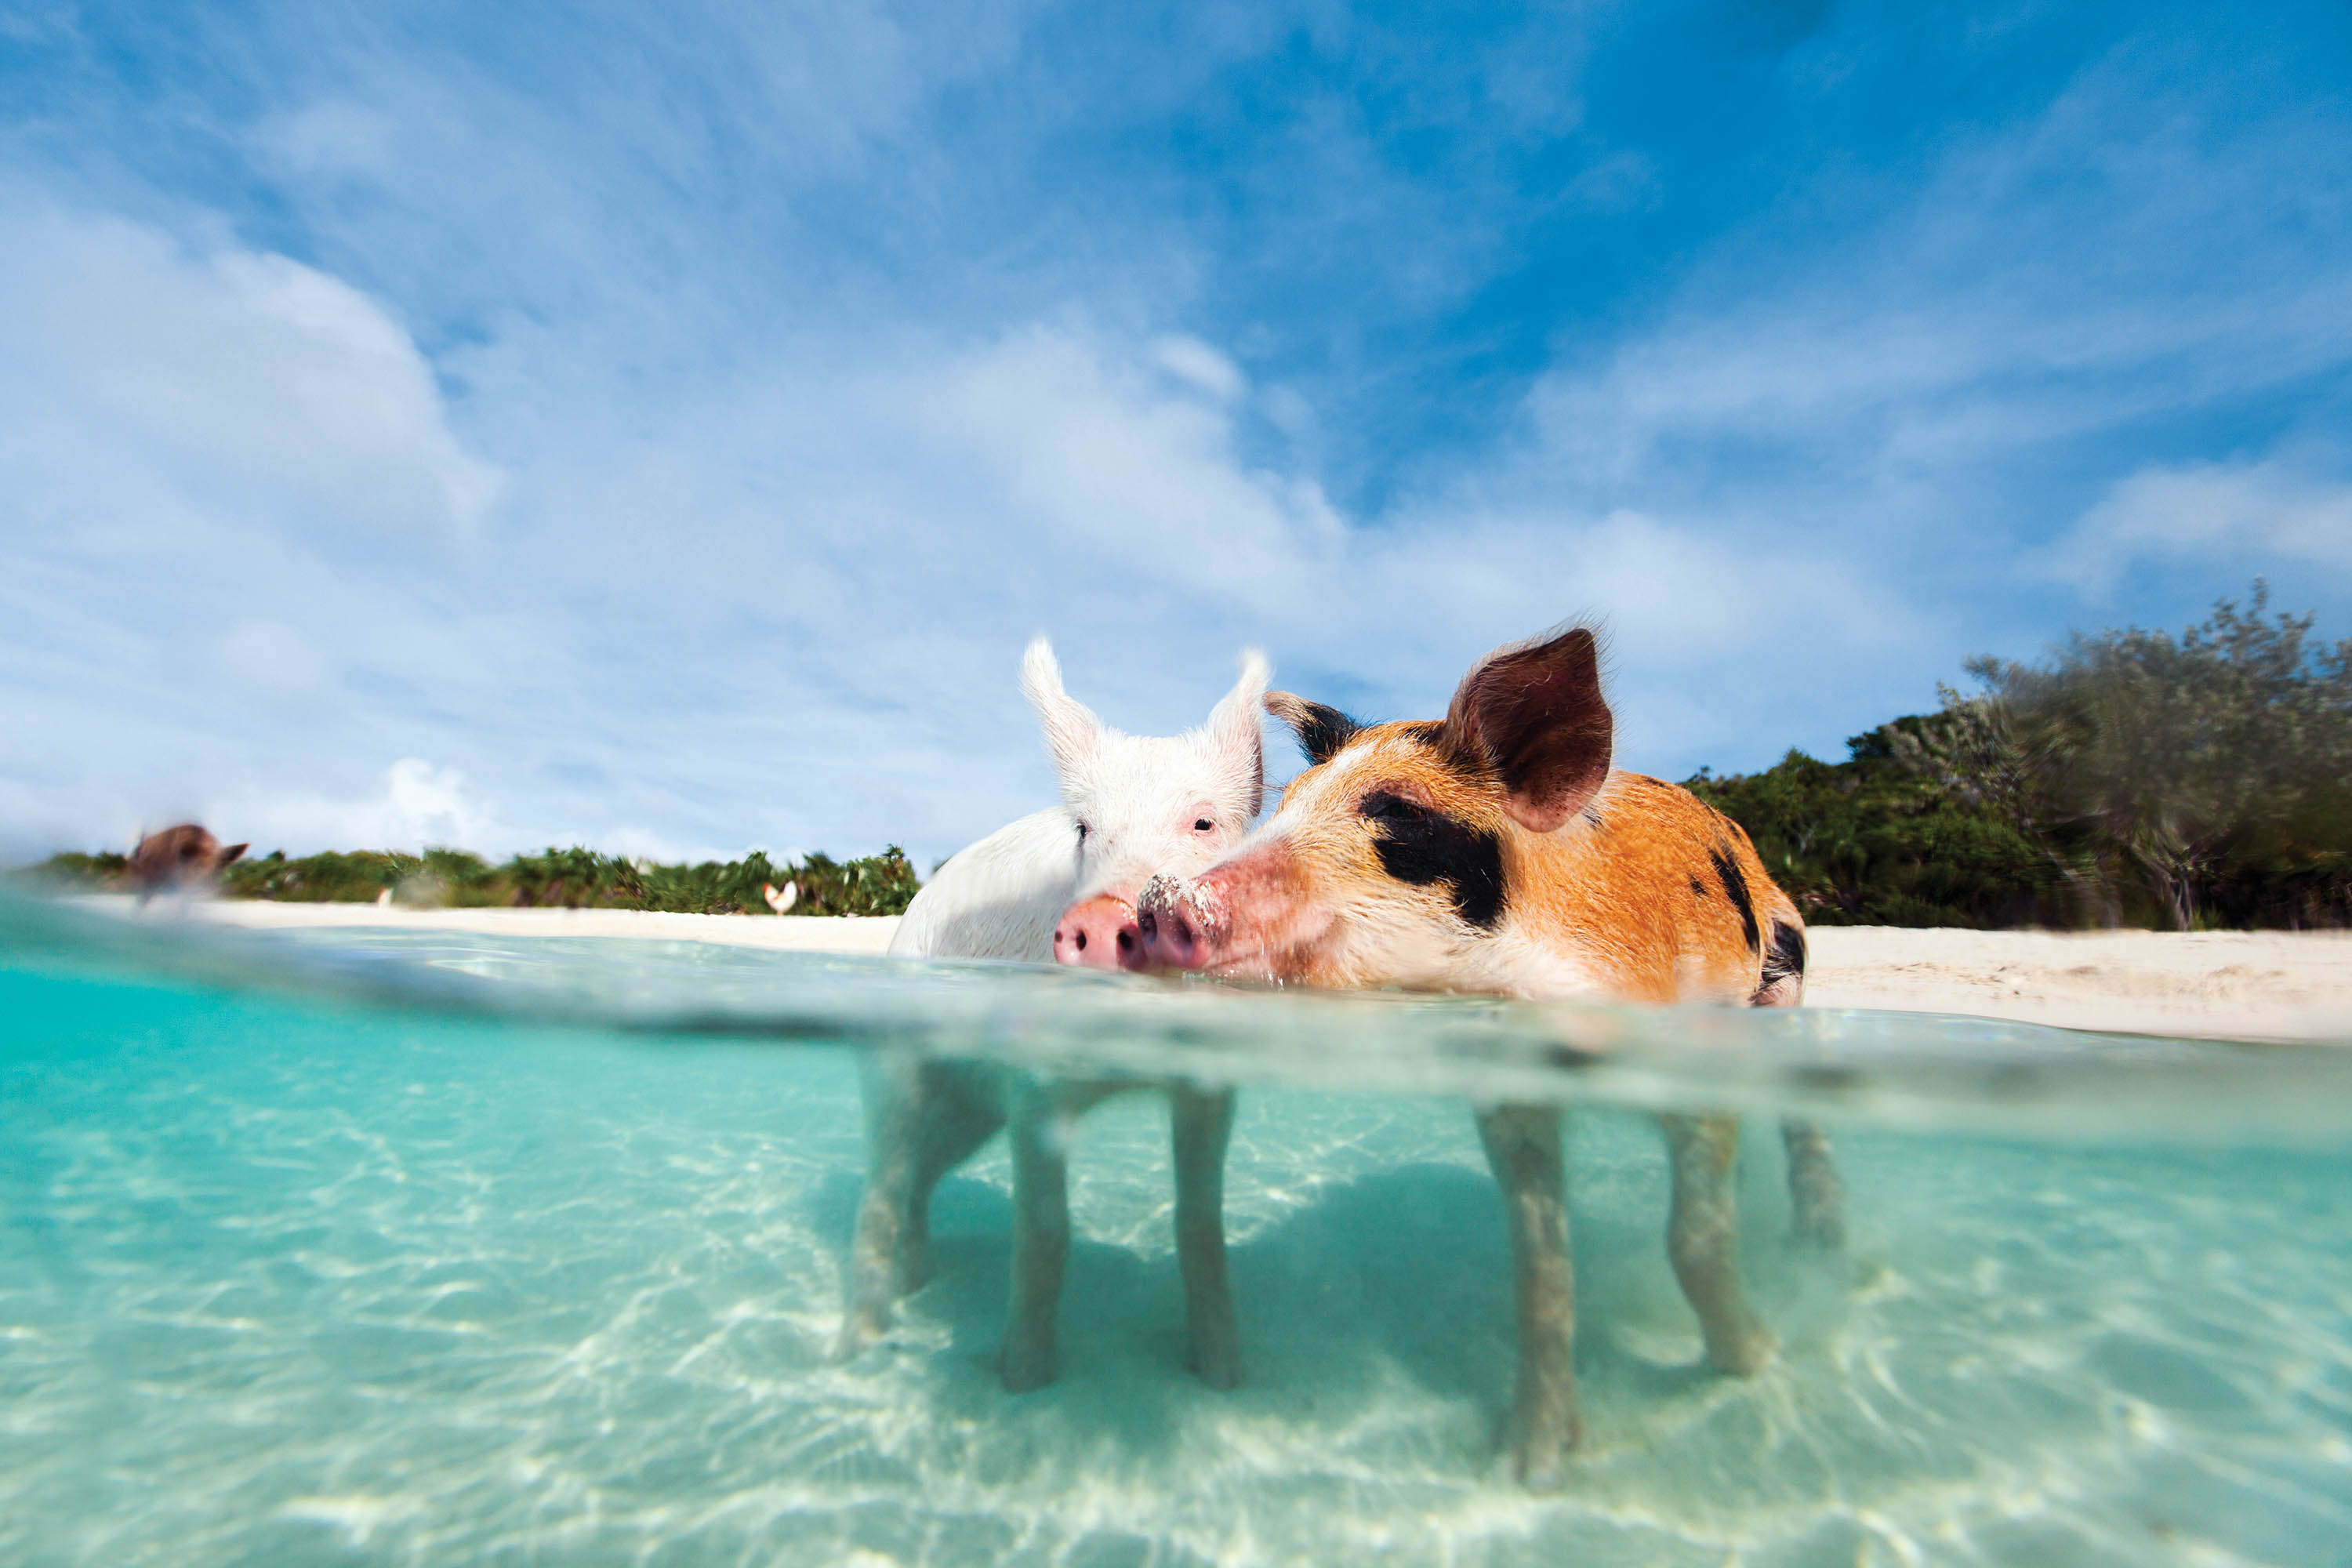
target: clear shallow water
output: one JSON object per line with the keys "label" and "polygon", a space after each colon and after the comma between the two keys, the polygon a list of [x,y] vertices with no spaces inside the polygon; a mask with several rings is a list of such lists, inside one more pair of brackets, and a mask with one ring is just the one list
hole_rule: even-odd
{"label": "clear shallow water", "polygon": [[[939,971],[667,945],[355,934],[194,942],[0,909],[0,1561],[10,1563],[1177,1563],[1395,1560],[1457,1563],[2352,1563],[2352,1099],[2337,1058],[1832,1016],[1751,1039],[1739,1015],[1654,1017],[1228,994],[988,969]],[[1006,1396],[986,1363],[1003,1323],[1010,1203],[995,1148],[947,1181],[935,1207],[934,1273],[889,1344],[844,1366],[826,1363],[862,1161],[855,1053],[824,1041],[1199,1069],[1244,1083],[1227,1205],[1251,1384],[1221,1395],[1184,1376],[1161,1101],[1126,1096],[1081,1122],[1059,1383],[1039,1395]],[[1742,1173],[1748,1271],[1785,1354],[1752,1383],[1708,1377],[1661,1247],[1666,1174],[1654,1124],[1604,1100],[1831,1112],[1855,1235],[1842,1258],[1786,1250],[1777,1141],[1754,1125]],[[1531,1499],[1488,1472],[1513,1365],[1505,1239],[1462,1097],[1476,1091],[1573,1100],[1570,1152],[1589,1444],[1562,1495]]]}

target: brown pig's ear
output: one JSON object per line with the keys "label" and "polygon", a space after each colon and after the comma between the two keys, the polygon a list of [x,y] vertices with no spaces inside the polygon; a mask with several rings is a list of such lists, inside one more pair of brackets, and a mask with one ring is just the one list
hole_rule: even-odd
{"label": "brown pig's ear", "polygon": [[1472,668],[1453,699],[1444,728],[1445,747],[1468,762],[1491,767],[1506,789],[1506,810],[1531,832],[1549,833],[1566,824],[1599,791],[1611,768],[1613,721],[1600,687],[1596,637],[1589,628],[1578,626],[1538,641],[1498,649]]}
{"label": "brown pig's ear", "polygon": [[1360,725],[1339,710],[1283,691],[1267,691],[1263,701],[1267,711],[1292,731],[1312,763],[1319,766],[1343,747],[1360,731]]}
{"label": "brown pig's ear", "polygon": [[236,860],[242,857],[249,847],[249,843],[241,843],[226,847],[221,851],[218,865],[225,866]]}

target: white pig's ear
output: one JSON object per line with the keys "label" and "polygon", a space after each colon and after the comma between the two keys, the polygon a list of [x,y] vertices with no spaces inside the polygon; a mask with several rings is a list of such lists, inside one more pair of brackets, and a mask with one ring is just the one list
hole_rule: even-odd
{"label": "white pig's ear", "polygon": [[1022,690],[1038,715],[1047,746],[1058,774],[1066,780],[1089,764],[1098,753],[1105,729],[1097,715],[1064,691],[1059,668],[1048,640],[1041,636],[1030,644],[1024,655],[1022,670]]}
{"label": "white pig's ear", "polygon": [[1264,790],[1264,766],[1261,713],[1270,672],[1266,660],[1257,649],[1244,649],[1242,658],[1242,673],[1236,684],[1213,708],[1206,728],[1250,816],[1255,816],[1261,805]]}

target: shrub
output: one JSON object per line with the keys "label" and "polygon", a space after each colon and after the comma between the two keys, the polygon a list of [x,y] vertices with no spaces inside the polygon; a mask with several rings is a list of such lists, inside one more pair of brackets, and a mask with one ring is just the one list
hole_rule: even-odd
{"label": "shrub", "polygon": [[110,852],[92,854],[68,851],[55,854],[43,862],[8,871],[8,879],[37,890],[56,892],[115,891],[127,886],[129,860],[126,855]]}

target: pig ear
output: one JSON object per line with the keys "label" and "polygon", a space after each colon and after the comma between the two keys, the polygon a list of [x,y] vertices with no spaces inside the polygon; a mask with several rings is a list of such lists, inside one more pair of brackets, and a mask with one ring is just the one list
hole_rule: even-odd
{"label": "pig ear", "polygon": [[242,843],[228,847],[221,851],[218,865],[226,866],[239,859],[249,847],[249,843]]}
{"label": "pig ear", "polygon": [[1024,695],[1037,713],[1057,773],[1066,779],[1088,765],[1099,752],[1105,728],[1096,715],[1064,691],[1058,665],[1047,639],[1040,636],[1029,645],[1023,660],[1022,685]]}
{"label": "pig ear", "polygon": [[1266,710],[1290,729],[1313,763],[1320,765],[1346,745],[1362,726],[1340,710],[1282,691],[1272,691],[1264,698]]}
{"label": "pig ear", "polygon": [[1465,675],[1452,701],[1443,730],[1444,744],[1458,757],[1490,767],[1504,784],[1508,815],[1531,831],[1549,834],[1567,823],[1599,790],[1610,769],[1614,723],[1599,685],[1597,642],[1591,629],[1578,626],[1542,639],[1496,650]]}
{"label": "pig ear", "polygon": [[1264,759],[1260,713],[1270,672],[1265,658],[1257,649],[1245,649],[1242,656],[1242,672],[1236,683],[1213,709],[1207,724],[1208,734],[1223,760],[1250,816],[1255,816],[1262,804],[1264,786]]}

